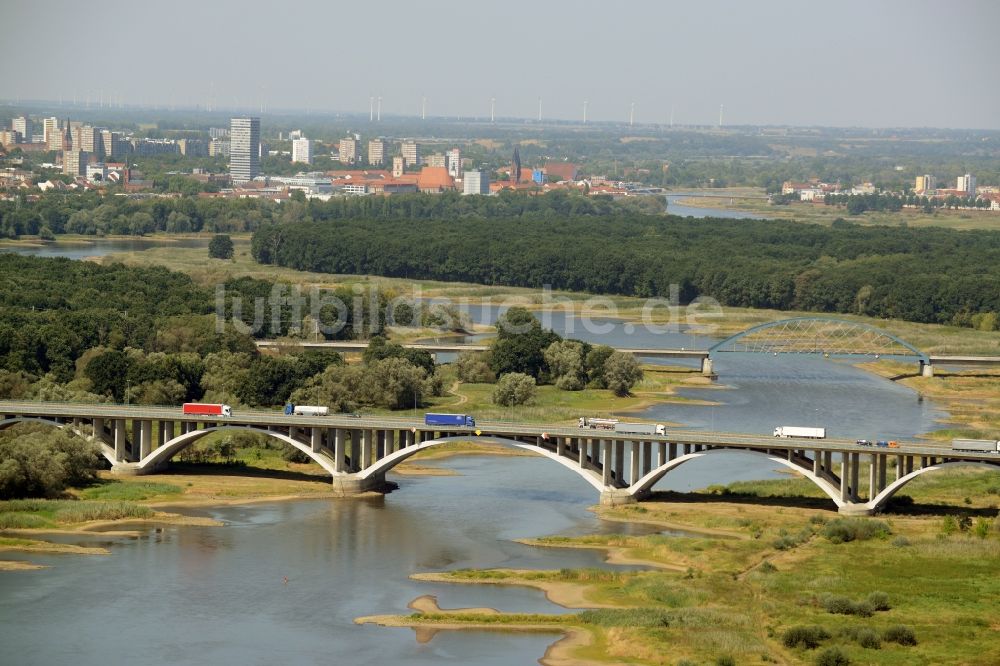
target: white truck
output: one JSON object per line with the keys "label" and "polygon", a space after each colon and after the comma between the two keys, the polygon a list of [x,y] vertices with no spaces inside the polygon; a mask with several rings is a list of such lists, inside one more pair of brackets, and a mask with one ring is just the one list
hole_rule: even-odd
{"label": "white truck", "polygon": [[779,426],[774,428],[773,437],[786,438],[803,438],[822,439],[826,437],[826,433],[825,428],[788,426]]}
{"label": "white truck", "polygon": [[619,423],[618,419],[599,418],[591,417],[580,417],[578,421],[578,427],[585,428],[603,430],[614,430],[616,425]]}
{"label": "white truck", "polygon": [[299,405],[288,404],[285,408],[284,413],[288,415],[315,416],[327,416],[329,413],[329,408],[326,406],[321,406]]}
{"label": "white truck", "polygon": [[627,423],[619,422],[614,425],[614,432],[625,434],[644,434],[665,436],[665,428],[663,424],[643,423]]}
{"label": "white truck", "polygon": [[952,439],[952,449],[957,451],[981,452],[986,453],[1000,453],[1000,442],[993,440],[963,439]]}

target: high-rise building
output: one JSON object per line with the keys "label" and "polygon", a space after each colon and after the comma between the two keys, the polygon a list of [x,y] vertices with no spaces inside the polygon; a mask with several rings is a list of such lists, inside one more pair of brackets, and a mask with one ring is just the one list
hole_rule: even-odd
{"label": "high-rise building", "polygon": [[292,162],[298,162],[308,164],[312,164],[312,140],[303,137],[292,140]]}
{"label": "high-rise building", "polygon": [[924,175],[916,177],[915,188],[914,188],[916,192],[926,192],[935,189],[936,184],[934,176],[925,173]]}
{"label": "high-rise building", "polygon": [[489,176],[486,171],[478,170],[464,172],[463,187],[463,195],[482,194],[489,194]]}
{"label": "high-rise building", "polygon": [[103,152],[103,147],[101,137],[102,128],[97,128],[87,125],[83,125],[77,130],[76,137],[80,142],[74,141],[74,149],[81,150],[91,154],[97,154],[99,159]]}
{"label": "high-rise building", "polygon": [[454,178],[459,178],[462,173],[462,167],[460,149],[458,148],[453,148],[446,152],[448,173]]}
{"label": "high-rise building", "polygon": [[447,167],[447,160],[444,154],[436,153],[438,154],[432,154],[426,158],[425,165],[430,167],[445,168]]}
{"label": "high-rise building", "polygon": [[102,149],[105,159],[115,160],[124,159],[127,153],[127,143],[119,132],[107,130],[101,130],[101,137]]}
{"label": "high-rise building", "polygon": [[392,164],[392,172],[393,178],[398,178],[404,174],[405,170],[405,159],[401,156],[394,156]]}
{"label": "high-rise building", "polygon": [[185,156],[194,157],[202,157],[208,155],[208,146],[203,139],[199,139],[183,138],[176,141],[180,153]]}
{"label": "high-rise building", "polygon": [[976,177],[970,174],[966,174],[963,176],[959,176],[957,180],[956,189],[964,192],[970,195],[975,195],[976,191]]}
{"label": "high-rise building", "polygon": [[12,129],[20,133],[22,142],[27,143],[32,143],[33,124],[29,116],[22,116],[21,117],[17,117],[12,120]]}
{"label": "high-rise building", "polygon": [[401,153],[404,159],[406,167],[412,167],[419,166],[420,162],[419,151],[419,145],[414,141],[410,140],[402,141],[401,148]]}
{"label": "high-rise building", "polygon": [[387,144],[385,140],[380,138],[370,140],[368,144],[368,164],[374,166],[382,166],[385,162]]}
{"label": "high-rise building", "polygon": [[339,142],[339,161],[344,164],[352,164],[357,161],[358,149],[357,151],[358,142],[355,137],[344,137]]}
{"label": "high-rise building", "polygon": [[231,119],[230,130],[230,174],[233,184],[243,184],[257,177],[260,173],[260,117],[236,117]]}
{"label": "high-rise building", "polygon": [[48,150],[62,150],[62,138],[59,121],[57,117],[51,117],[43,120],[44,141],[48,146]]}
{"label": "high-rise building", "polygon": [[230,153],[230,142],[219,138],[215,138],[210,141],[208,149],[209,156],[214,157],[222,156],[225,157],[229,157]]}
{"label": "high-rise building", "polygon": [[85,175],[86,171],[86,167],[89,160],[89,155],[87,152],[78,150],[67,150],[63,152],[63,173],[67,175],[76,176]]}

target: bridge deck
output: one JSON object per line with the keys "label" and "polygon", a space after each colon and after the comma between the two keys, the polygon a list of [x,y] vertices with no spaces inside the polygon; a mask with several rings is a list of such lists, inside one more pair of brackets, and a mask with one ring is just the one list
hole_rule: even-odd
{"label": "bridge deck", "polygon": [[482,436],[513,437],[570,437],[627,441],[668,442],[678,444],[695,444],[741,449],[763,449],[877,453],[894,455],[935,456],[957,460],[997,462],[1000,454],[953,451],[949,446],[901,440],[896,448],[860,446],[850,439],[812,439],[780,438],[764,435],[669,429],[665,436],[619,433],[606,430],[583,429],[566,424],[537,424],[481,421],[475,429],[425,425],[422,418],[409,418],[374,415],[287,416],[280,412],[259,410],[235,410],[232,417],[184,414],[178,407],[164,407],[0,401],[0,414],[23,417],[100,418],[110,419],[182,421],[229,425],[318,427],[360,430],[398,430],[467,432],[474,438],[477,430]]}

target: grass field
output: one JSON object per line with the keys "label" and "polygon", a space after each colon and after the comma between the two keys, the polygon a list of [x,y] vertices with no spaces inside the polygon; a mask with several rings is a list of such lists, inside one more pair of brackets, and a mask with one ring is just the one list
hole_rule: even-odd
{"label": "grass field", "polygon": [[766,200],[738,198],[740,194],[756,196],[765,196],[763,189],[735,189],[733,198],[702,197],[694,196],[678,200],[678,204],[708,209],[715,208],[752,212],[774,219],[781,219],[815,224],[828,225],[838,218],[842,218],[850,222],[863,225],[926,227],[942,227],[962,230],[981,229],[1000,229],[1000,212],[972,210],[938,210],[932,213],[926,213],[919,209],[906,209],[896,212],[868,212],[853,216],[848,213],[845,207],[803,202],[786,205],[771,205]]}

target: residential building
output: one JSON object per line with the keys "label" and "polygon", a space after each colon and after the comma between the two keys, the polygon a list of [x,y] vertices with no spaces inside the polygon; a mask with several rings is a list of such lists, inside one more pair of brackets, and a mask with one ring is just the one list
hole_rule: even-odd
{"label": "residential building", "polygon": [[490,185],[489,176],[486,171],[478,170],[464,171],[463,188],[463,195],[484,194],[490,194]]}
{"label": "residential building", "polygon": [[455,189],[455,184],[454,179],[448,174],[446,166],[426,166],[419,172],[417,183],[419,191],[427,193],[440,193],[449,190]]}
{"label": "residential building", "polygon": [[14,129],[8,130],[0,130],[0,146],[6,147],[10,147],[20,143],[21,141],[21,136],[19,131]]}
{"label": "residential building", "polygon": [[87,125],[82,125],[76,133],[79,142],[74,141],[74,148],[83,151],[101,156],[103,152],[103,144],[101,138],[102,128],[97,128]]}
{"label": "residential building", "polygon": [[43,119],[44,141],[48,146],[48,150],[62,150],[62,135],[60,131],[60,124],[58,118],[54,117]]}
{"label": "residential building", "polygon": [[447,169],[447,160],[444,154],[437,153],[428,156],[424,163],[426,166],[431,167]]}
{"label": "residential building", "polygon": [[209,135],[211,139],[223,139],[229,137],[230,133],[230,130],[226,128],[217,128],[213,127],[209,129]]}
{"label": "residential building", "polygon": [[260,117],[233,117],[230,123],[230,173],[233,184],[238,185],[246,183],[257,177],[260,173]]}
{"label": "residential building", "polygon": [[396,156],[393,158],[392,169],[392,177],[397,178],[401,177],[405,171],[405,159],[401,156]]}
{"label": "residential building", "polygon": [[307,138],[301,137],[292,140],[292,154],[291,161],[307,164],[312,164],[312,141]]}
{"label": "residential building", "polygon": [[976,194],[976,177],[970,174],[966,174],[963,176],[959,176],[957,180],[956,189],[966,193],[967,194],[973,196]]}
{"label": "residential building", "polygon": [[208,146],[203,139],[196,139],[184,138],[176,141],[180,154],[189,157],[202,157],[208,155]]}
{"label": "residential building", "polygon": [[936,189],[936,180],[934,176],[925,173],[924,175],[916,177],[915,184],[915,192],[919,193],[926,192]]}
{"label": "residential building", "polygon": [[386,155],[387,143],[384,139],[379,138],[368,141],[368,164],[374,166],[381,166],[384,164]]}
{"label": "residential building", "polygon": [[407,140],[402,142],[401,147],[401,151],[406,167],[414,167],[420,165],[419,146],[415,141]]}
{"label": "residential building", "polygon": [[577,180],[578,174],[578,165],[574,163],[564,162],[550,162],[545,163],[544,170],[549,180],[568,181],[573,181]]}
{"label": "residential building", "polygon": [[446,151],[447,165],[449,175],[456,179],[460,177],[462,173],[462,165],[460,149],[458,148],[454,148]]}
{"label": "residential building", "polygon": [[22,116],[21,117],[17,117],[12,120],[12,129],[20,133],[21,137],[21,142],[28,143],[32,143],[33,129],[33,124],[29,116]]}
{"label": "residential building", "polygon": [[124,158],[128,151],[129,144],[118,131],[102,130],[101,135],[102,151],[105,159],[109,159],[116,160]]}
{"label": "residential building", "polygon": [[357,150],[358,142],[356,138],[352,137],[345,137],[340,140],[339,145],[339,161],[344,164],[354,164],[357,160],[358,151]]}
{"label": "residential building", "polygon": [[230,153],[230,142],[219,138],[213,138],[209,144],[209,156],[214,157],[220,156],[229,157]]}
{"label": "residential building", "polygon": [[89,154],[83,151],[77,150],[67,150],[63,152],[63,173],[67,175],[76,176],[85,175],[87,164],[89,160]]}

